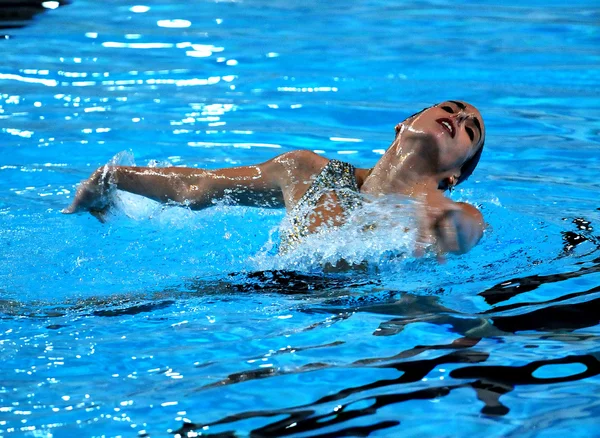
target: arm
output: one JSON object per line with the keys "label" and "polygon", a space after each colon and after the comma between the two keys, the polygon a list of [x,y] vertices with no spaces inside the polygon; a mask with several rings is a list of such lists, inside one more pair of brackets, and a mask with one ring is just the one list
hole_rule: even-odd
{"label": "arm", "polygon": [[416,256],[422,255],[426,246],[434,245],[440,261],[444,260],[443,253],[463,254],[471,250],[479,241],[483,235],[484,227],[484,221],[481,212],[470,204],[459,202],[455,202],[445,197],[440,190],[431,190],[424,193],[419,197],[422,201],[420,212],[418,216],[419,226]]}
{"label": "arm", "polygon": [[103,212],[110,206],[111,190],[118,189],[146,197],[162,203],[173,202],[188,206],[193,209],[203,209],[211,206],[213,201],[221,199],[227,196],[242,205],[252,206],[275,207],[283,207],[282,182],[282,172],[278,161],[272,160],[259,165],[213,170],[175,167],[157,168],[118,166],[104,166],[95,171],[89,178],[80,184],[73,202],[64,212],[68,214],[82,211]]}

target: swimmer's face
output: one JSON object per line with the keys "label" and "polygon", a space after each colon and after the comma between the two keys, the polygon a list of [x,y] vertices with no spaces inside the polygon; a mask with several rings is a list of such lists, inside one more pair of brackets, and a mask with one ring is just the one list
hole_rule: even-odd
{"label": "swimmer's face", "polygon": [[400,125],[398,129],[405,129],[413,132],[425,134],[434,138],[439,150],[439,167],[442,174],[441,179],[449,179],[448,186],[454,186],[460,175],[460,168],[468,159],[472,157],[483,144],[485,137],[485,127],[480,112],[473,106],[463,101],[446,101],[426,109],[408,119]]}

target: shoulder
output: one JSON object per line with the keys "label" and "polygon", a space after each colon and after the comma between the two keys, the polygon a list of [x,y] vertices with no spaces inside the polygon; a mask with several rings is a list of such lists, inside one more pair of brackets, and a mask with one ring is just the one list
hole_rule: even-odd
{"label": "shoulder", "polygon": [[314,179],[322,170],[330,160],[311,151],[305,150],[296,150],[287,152],[272,159],[262,165],[262,169],[264,173],[276,178],[276,182],[283,192],[284,200],[286,206],[288,210],[292,208],[306,191]]}
{"label": "shoulder", "polygon": [[307,150],[296,150],[294,151],[287,152],[274,158],[271,162],[273,166],[278,167],[285,170],[286,174],[300,178],[308,178],[320,172],[327,164],[330,160],[311,151]]}

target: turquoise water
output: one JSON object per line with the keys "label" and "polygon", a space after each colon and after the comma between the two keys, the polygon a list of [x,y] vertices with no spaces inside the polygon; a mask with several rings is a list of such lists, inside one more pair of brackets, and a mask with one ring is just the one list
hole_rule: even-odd
{"label": "turquoise water", "polygon": [[[595,2],[444,2],[332,2],[233,1],[185,3],[74,0],[71,4],[47,10],[18,28],[0,30],[0,101],[0,436],[299,436],[465,436],[470,435],[544,437],[597,435],[600,400],[600,237],[594,228],[600,219],[599,190],[600,96],[600,9]],[[70,203],[78,182],[113,157],[121,163],[194,166],[212,168],[256,163],[293,149],[305,148],[364,167],[372,166],[393,138],[393,125],[418,110],[445,99],[463,99],[479,107],[487,125],[486,148],[477,171],[452,197],[479,205],[489,225],[481,244],[467,255],[450,257],[446,264],[408,257],[413,240],[389,220],[384,232],[366,237],[346,229],[326,241],[313,241],[287,258],[276,257],[274,248],[282,211],[231,207],[224,203],[197,213],[122,194],[106,225],[87,215],[63,216],[59,211]],[[342,258],[369,262],[365,272],[323,273],[321,263]]]}

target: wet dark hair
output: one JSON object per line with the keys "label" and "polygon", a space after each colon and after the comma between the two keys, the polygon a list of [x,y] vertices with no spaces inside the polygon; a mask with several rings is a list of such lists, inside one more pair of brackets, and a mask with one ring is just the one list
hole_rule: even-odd
{"label": "wet dark hair", "polygon": [[457,182],[457,185],[463,182],[469,178],[473,172],[477,165],[480,159],[484,145],[484,141],[480,147],[473,156],[466,161],[461,167],[461,172]]}
{"label": "wet dark hair", "polygon": [[413,118],[422,113],[426,110],[433,107],[434,106],[430,106],[430,107],[423,108],[423,109],[412,115],[406,118],[405,120],[408,120]]}

